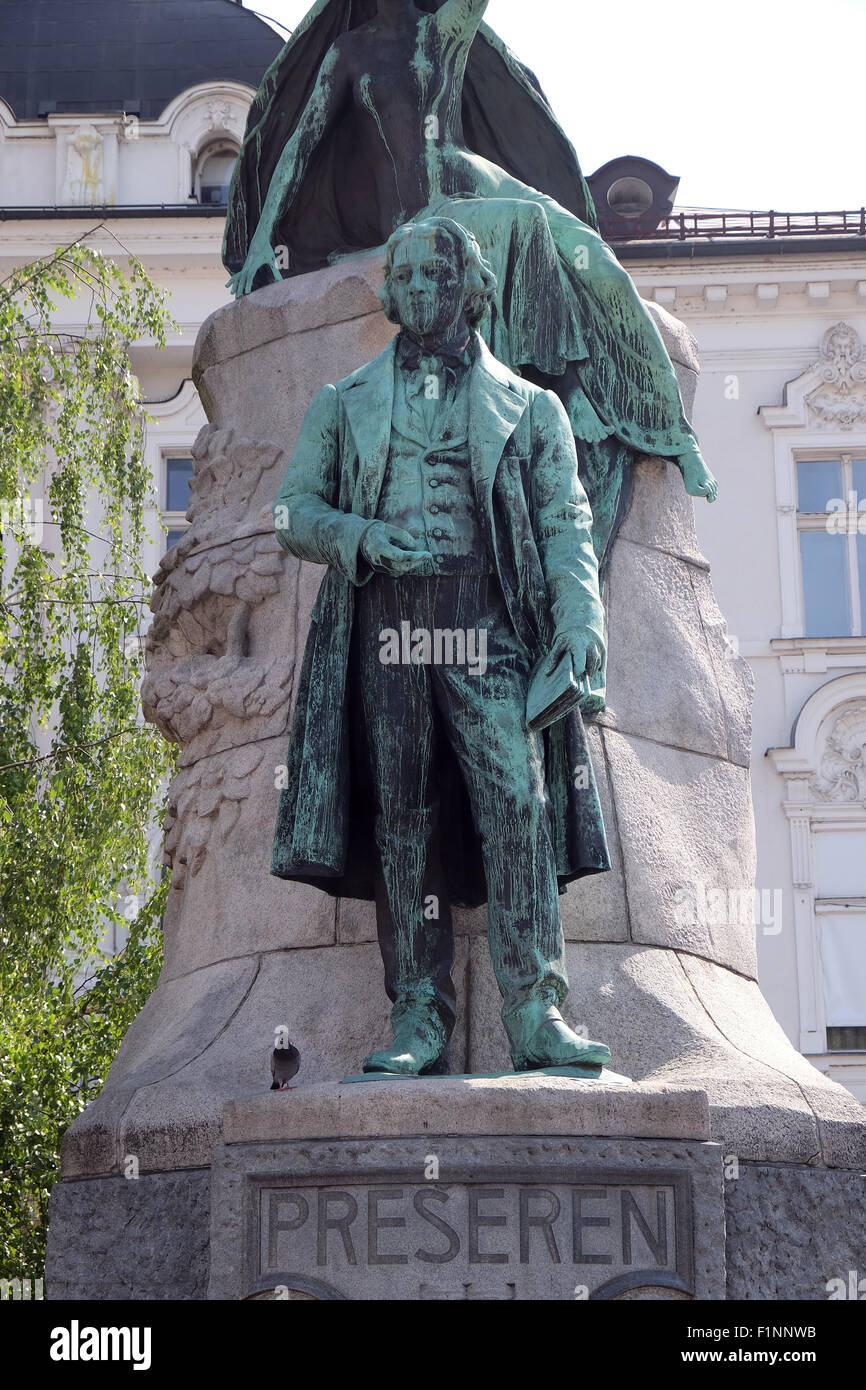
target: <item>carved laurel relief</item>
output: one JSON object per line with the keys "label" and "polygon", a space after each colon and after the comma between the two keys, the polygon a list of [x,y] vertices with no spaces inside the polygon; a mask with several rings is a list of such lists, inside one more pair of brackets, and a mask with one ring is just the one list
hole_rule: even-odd
{"label": "carved laurel relief", "polygon": [[273,443],[250,440],[208,424],[193,445],[194,468],[188,530],[161,560],[151,601],[154,616],[145,643],[147,673],[142,688],[143,711],[167,739],[181,745],[181,771],[172,783],[164,853],[173,870],[172,887],[178,890],[201,869],[210,846],[224,844],[234,828],[265,752],[262,739],[285,730],[293,675],[294,615],[267,601],[282,591],[284,570],[299,563],[283,553],[274,536],[270,508],[256,510],[255,492],[263,478],[266,490],[276,491],[270,474],[281,465],[282,451]]}

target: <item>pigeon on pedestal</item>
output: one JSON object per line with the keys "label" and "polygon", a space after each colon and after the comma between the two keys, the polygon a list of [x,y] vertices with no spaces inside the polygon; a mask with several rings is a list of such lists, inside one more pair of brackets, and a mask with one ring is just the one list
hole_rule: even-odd
{"label": "pigeon on pedestal", "polygon": [[271,1056],[271,1065],[272,1083],[270,1088],[279,1090],[292,1089],[289,1083],[298,1071],[300,1063],[300,1055],[298,1049],[289,1043],[284,1047],[275,1047]]}

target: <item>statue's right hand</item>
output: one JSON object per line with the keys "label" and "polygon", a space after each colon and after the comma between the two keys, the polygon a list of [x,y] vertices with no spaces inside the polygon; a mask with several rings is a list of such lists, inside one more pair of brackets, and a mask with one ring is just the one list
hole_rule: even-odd
{"label": "statue's right hand", "polygon": [[430,575],[434,572],[431,553],[424,548],[422,543],[404,529],[390,524],[376,521],[368,528],[363,536],[360,547],[361,553],[374,571],[397,577],[410,574]]}
{"label": "statue's right hand", "polygon": [[268,236],[260,236],[258,228],[251,241],[246,259],[240,271],[232,275],[226,285],[235,297],[241,297],[252,292],[258,272],[263,269],[269,271],[273,280],[279,280],[281,276],[276,261],[275,253]]}

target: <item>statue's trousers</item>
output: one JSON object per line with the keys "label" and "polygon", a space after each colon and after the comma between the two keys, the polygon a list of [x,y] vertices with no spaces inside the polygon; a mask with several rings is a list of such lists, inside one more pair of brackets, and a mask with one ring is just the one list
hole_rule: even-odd
{"label": "statue's trousers", "polygon": [[498,580],[494,574],[465,573],[431,578],[378,576],[358,591],[353,661],[370,757],[376,840],[380,861],[376,915],[389,999],[400,1005],[425,998],[434,1002],[449,1032],[454,1022],[453,937],[438,848],[437,750],[447,738],[464,779],[482,849],[488,892],[487,927],[492,961],[503,999],[503,1018],[530,1000],[558,1007],[568,990],[541,738],[525,728],[525,702],[532,667],[509,621]]}

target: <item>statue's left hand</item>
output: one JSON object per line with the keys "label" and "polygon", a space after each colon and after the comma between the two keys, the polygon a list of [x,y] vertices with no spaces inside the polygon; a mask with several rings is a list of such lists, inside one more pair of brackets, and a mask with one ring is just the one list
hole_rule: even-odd
{"label": "statue's left hand", "polygon": [[232,275],[226,285],[235,297],[241,297],[252,292],[258,271],[263,270],[269,271],[273,280],[279,280],[281,276],[276,261],[275,253],[268,237],[260,236],[258,228],[251,241],[246,259],[240,271]]}
{"label": "statue's left hand", "polygon": [[563,657],[569,655],[575,677],[583,675],[590,677],[601,668],[604,658],[604,648],[598,636],[587,628],[578,628],[557,633],[545,663],[545,669],[548,673],[553,671]]}

